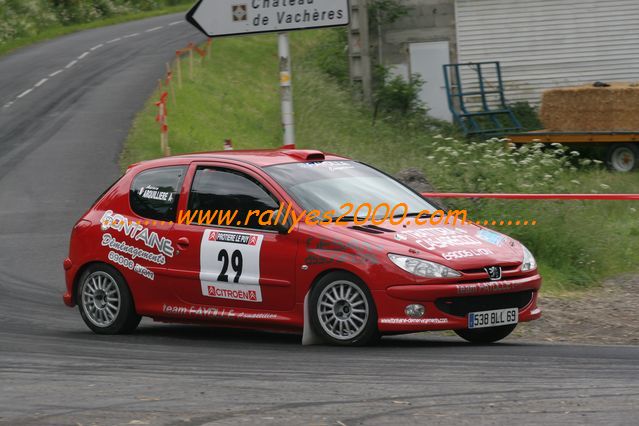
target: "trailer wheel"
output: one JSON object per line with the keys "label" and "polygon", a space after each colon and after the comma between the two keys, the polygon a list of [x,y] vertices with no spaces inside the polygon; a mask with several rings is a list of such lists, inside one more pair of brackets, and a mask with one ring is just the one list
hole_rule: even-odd
{"label": "trailer wheel", "polygon": [[639,149],[636,144],[625,143],[627,144],[619,143],[609,146],[607,157],[607,165],[613,170],[619,172],[629,172],[638,168],[639,166]]}

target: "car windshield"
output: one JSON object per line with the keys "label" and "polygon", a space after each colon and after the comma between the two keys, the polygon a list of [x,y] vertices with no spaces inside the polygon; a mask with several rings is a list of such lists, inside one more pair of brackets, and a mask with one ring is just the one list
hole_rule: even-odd
{"label": "car windshield", "polygon": [[[366,165],[353,161],[323,161],[319,162],[293,163],[265,167],[265,171],[281,185],[305,211],[319,210],[322,215],[328,212],[331,216],[338,216],[348,211],[343,205],[350,202],[355,208],[362,203],[369,203],[373,209],[384,202],[389,205],[390,209],[401,203],[405,204],[407,214],[416,214],[423,210],[434,212],[437,208],[418,195],[390,177]],[[380,208],[376,218],[382,217],[387,211]],[[398,216],[404,213],[404,207],[396,209]]]}

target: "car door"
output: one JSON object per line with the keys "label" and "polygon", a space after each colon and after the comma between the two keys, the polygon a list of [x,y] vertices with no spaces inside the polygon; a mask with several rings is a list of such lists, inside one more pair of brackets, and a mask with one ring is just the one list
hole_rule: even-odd
{"label": "car door", "polygon": [[266,310],[290,311],[295,307],[295,261],[297,250],[296,233],[281,233],[269,226],[260,226],[256,216],[246,221],[246,214],[252,210],[277,210],[280,204],[278,191],[265,179],[253,170],[236,165],[222,164],[193,164],[190,169],[186,181],[188,196],[181,200],[178,218],[171,231],[172,240],[177,244],[177,254],[169,272],[173,277],[173,284],[176,295],[185,302],[193,304]]}

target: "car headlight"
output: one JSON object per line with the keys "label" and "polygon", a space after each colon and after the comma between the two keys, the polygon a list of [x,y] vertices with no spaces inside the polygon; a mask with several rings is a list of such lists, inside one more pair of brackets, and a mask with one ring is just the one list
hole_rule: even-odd
{"label": "car headlight", "polygon": [[459,277],[462,275],[457,271],[440,264],[416,258],[394,254],[388,254],[389,259],[396,265],[402,269],[414,275],[429,278],[440,278]]}
{"label": "car headlight", "polygon": [[536,269],[537,266],[536,261],[534,257],[530,251],[524,246],[522,244],[524,254],[522,264],[521,270],[524,271],[530,271]]}

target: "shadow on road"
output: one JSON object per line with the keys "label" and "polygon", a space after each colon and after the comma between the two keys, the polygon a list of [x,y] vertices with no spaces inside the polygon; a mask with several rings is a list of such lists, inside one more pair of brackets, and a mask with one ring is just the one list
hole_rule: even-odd
{"label": "shadow on road", "polygon": [[[232,343],[240,346],[245,345],[253,347],[260,346],[289,346],[301,347],[301,335],[292,333],[275,332],[215,327],[203,325],[175,324],[141,325],[134,334],[121,336],[98,336],[89,331],[83,332],[70,332],[64,334],[75,339],[103,340],[108,339],[118,343],[133,342],[143,344],[170,344],[170,340],[174,340],[176,345],[201,346],[218,343]],[[473,348],[481,345],[472,345],[456,337],[432,333],[417,333],[415,334],[383,337],[378,344],[366,348],[366,349],[405,348]],[[484,346],[531,346],[535,343],[509,342],[506,338],[504,342]],[[312,347],[330,347],[325,345],[318,345]],[[346,351],[350,348],[340,348]]]}

